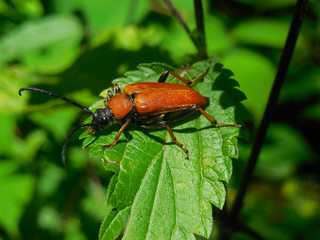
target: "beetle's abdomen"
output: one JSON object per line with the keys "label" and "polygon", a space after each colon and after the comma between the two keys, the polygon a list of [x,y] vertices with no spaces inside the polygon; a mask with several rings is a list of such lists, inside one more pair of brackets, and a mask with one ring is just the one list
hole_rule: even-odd
{"label": "beetle's abdomen", "polygon": [[134,104],[138,113],[144,115],[154,115],[186,109],[190,107],[195,105],[199,106],[203,105],[207,103],[207,99],[200,94],[196,91],[189,87],[182,85],[177,84],[161,83],[140,83],[127,85],[124,90],[126,94],[131,94],[136,93],[134,100]]}
{"label": "beetle's abdomen", "polygon": [[114,96],[108,101],[107,105],[110,109],[115,117],[120,120],[124,118],[129,112],[133,110],[133,108],[132,103],[124,93],[119,93]]}

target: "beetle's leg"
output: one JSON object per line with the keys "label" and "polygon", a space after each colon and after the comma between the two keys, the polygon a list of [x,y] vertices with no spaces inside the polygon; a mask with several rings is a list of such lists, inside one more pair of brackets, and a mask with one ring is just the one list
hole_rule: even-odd
{"label": "beetle's leg", "polygon": [[234,123],[219,123],[207,113],[200,107],[198,107],[198,109],[201,113],[202,114],[213,124],[217,125],[226,126],[236,126],[234,127],[242,128],[242,126]]}
{"label": "beetle's leg", "polygon": [[173,133],[171,128],[168,124],[164,122],[164,124],[168,131],[172,139],[179,147],[183,149],[186,154],[186,158],[189,159],[188,150],[187,151],[186,147],[182,146],[184,145],[178,141]]}
{"label": "beetle's leg", "polygon": [[176,78],[188,85],[189,85],[193,82],[189,80],[170,70],[168,71],[166,71],[175,77]]}
{"label": "beetle's leg", "polygon": [[[190,85],[200,79],[204,77],[208,72],[210,68],[210,66],[208,66],[206,70],[201,74],[197,76],[197,77],[192,80],[191,81],[185,78],[174,72],[169,70],[170,71],[165,71],[167,72],[174,76],[176,78],[180,80],[185,83],[185,84]],[[165,73],[166,72],[164,72],[160,77]],[[160,78],[159,79],[160,81]]]}
{"label": "beetle's leg", "polygon": [[158,82],[163,82],[161,83],[165,82],[169,74],[169,71],[164,71],[160,76],[158,80]]}
{"label": "beetle's leg", "polygon": [[193,83],[200,79],[201,79],[209,72],[210,66],[210,64],[203,73],[199,75],[195,78],[192,80],[191,79],[191,83]]}
{"label": "beetle's leg", "polygon": [[110,148],[116,145],[118,140],[119,140],[120,137],[125,128],[127,127],[130,122],[129,118],[122,126],[116,136],[114,141],[111,144],[103,146],[102,149]]}
{"label": "beetle's leg", "polygon": [[179,147],[183,149],[183,150],[186,154],[187,155],[186,158],[189,159],[188,150],[183,145],[183,144],[178,141],[174,135],[171,128],[166,122],[167,121],[158,121],[160,122],[156,122],[148,124],[140,124],[140,126],[147,128],[159,128],[166,127],[172,139]]}
{"label": "beetle's leg", "polygon": [[158,80],[158,82],[164,82],[166,81],[169,74],[173,75],[176,78],[180,80],[186,84],[190,85],[193,82],[191,81],[186,79],[174,72],[170,70],[167,70],[163,72],[160,76]]}

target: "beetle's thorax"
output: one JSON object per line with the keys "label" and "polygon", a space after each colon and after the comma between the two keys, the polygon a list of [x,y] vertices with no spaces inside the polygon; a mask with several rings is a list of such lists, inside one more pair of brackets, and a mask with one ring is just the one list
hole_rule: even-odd
{"label": "beetle's thorax", "polygon": [[111,111],[113,115],[117,120],[121,120],[127,116],[134,108],[132,101],[128,95],[124,93],[120,92],[119,92],[108,101],[107,106]]}
{"label": "beetle's thorax", "polygon": [[120,92],[113,96],[112,96],[106,104],[106,108],[100,108],[96,110],[93,114],[93,118],[91,127],[89,129],[89,134],[94,135],[97,130],[101,130],[105,127],[110,124],[112,124],[115,122],[121,122],[128,114],[134,110],[134,105],[133,107],[132,99],[127,95],[123,93]]}

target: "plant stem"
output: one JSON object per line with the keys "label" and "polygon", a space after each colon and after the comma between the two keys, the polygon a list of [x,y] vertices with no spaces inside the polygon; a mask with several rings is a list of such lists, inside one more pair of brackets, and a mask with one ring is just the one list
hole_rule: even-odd
{"label": "plant stem", "polygon": [[207,59],[207,49],[205,32],[204,23],[203,11],[202,0],[194,0],[195,15],[196,21],[197,31],[198,31],[200,35],[199,37],[200,41],[197,41],[198,56],[200,60]]}
{"label": "plant stem", "polygon": [[257,162],[259,154],[265,139],[267,129],[269,125],[278,100],[280,91],[286,76],[300,30],[307,8],[308,0],[297,0],[295,11],[292,20],[290,28],[283,51],[279,62],[278,69],[268,101],[266,109],[260,125],[256,135],[252,150],[241,182],[240,184],[238,193],[230,213],[229,218],[230,222],[234,224],[236,223],[239,214],[242,206],[244,197],[253,174],[253,172]]}
{"label": "plant stem", "polygon": [[203,13],[203,9],[201,0],[194,0],[195,15],[197,27],[196,30],[197,30],[197,34],[193,34],[188,27],[177,10],[175,8],[171,2],[170,0],[164,0],[167,6],[174,16],[175,16],[194,44],[198,51],[198,59],[201,60],[207,59],[207,49],[205,35],[204,24]]}

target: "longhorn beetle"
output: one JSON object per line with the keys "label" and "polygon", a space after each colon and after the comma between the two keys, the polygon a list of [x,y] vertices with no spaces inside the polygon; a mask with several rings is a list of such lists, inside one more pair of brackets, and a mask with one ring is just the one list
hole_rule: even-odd
{"label": "longhorn beetle", "polygon": [[72,129],[68,135],[62,150],[62,161],[66,166],[66,149],[71,138],[75,131],[84,127],[89,127],[88,131],[90,135],[94,135],[97,130],[101,130],[108,125],[116,122],[123,125],[118,132],[114,140],[111,144],[101,147],[104,149],[115,146],[120,136],[129,123],[134,123],[146,128],[166,128],[172,139],[179,147],[183,149],[188,159],[189,158],[188,151],[186,147],[176,139],[168,123],[174,121],[181,119],[198,110],[213,124],[218,125],[227,126],[242,127],[234,123],[218,123],[200,107],[209,103],[209,98],[203,96],[193,89],[188,86],[177,84],[165,83],[168,76],[170,74],[188,85],[200,79],[206,75],[209,69],[191,81],[190,81],[172,71],[164,71],[160,76],[157,83],[151,82],[134,83],[126,85],[123,93],[117,84],[114,85],[112,90],[107,92],[108,96],[105,102],[105,108],[99,108],[94,112],[70,99],[45,90],[32,87],[20,88],[19,93],[20,97],[22,91],[33,91],[42,93],[59,98],[72,104],[80,108],[93,116],[91,123],[86,124],[82,124]]}

